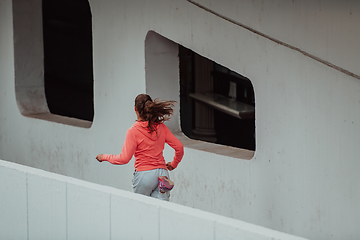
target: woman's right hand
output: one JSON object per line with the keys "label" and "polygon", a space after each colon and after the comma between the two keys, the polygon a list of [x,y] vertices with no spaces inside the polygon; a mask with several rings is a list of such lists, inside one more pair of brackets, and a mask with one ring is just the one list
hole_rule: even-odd
{"label": "woman's right hand", "polygon": [[172,167],[171,162],[168,162],[166,165],[167,169],[170,171],[174,170],[174,167]]}

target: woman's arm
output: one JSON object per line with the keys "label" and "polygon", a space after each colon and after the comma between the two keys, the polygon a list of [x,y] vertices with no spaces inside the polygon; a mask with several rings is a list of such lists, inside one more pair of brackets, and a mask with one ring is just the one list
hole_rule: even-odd
{"label": "woman's arm", "polygon": [[174,136],[172,132],[168,129],[168,128],[164,123],[165,138],[165,142],[171,147],[175,150],[175,155],[172,162],[171,163],[167,163],[167,167],[170,171],[176,168],[182,159],[182,158],[184,154],[184,150],[183,145],[179,139]]}
{"label": "woman's arm", "polygon": [[130,128],[127,132],[124,144],[123,143],[122,151],[121,153],[117,155],[107,154],[101,154],[97,155],[96,159],[100,162],[105,161],[107,161],[113,164],[120,165],[126,164],[130,161],[136,150],[137,145],[135,137],[133,131],[132,132]]}

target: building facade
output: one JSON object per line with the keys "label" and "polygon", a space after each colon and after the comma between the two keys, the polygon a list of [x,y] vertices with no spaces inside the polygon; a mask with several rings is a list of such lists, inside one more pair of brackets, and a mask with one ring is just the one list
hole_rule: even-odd
{"label": "building facade", "polygon": [[[135,121],[134,100],[137,94],[146,92],[155,98],[178,101],[173,119],[166,124],[185,144],[184,159],[170,175],[176,184],[171,197],[173,202],[230,217],[310,239],[359,239],[360,209],[360,177],[358,173],[360,149],[360,70],[357,66],[360,58],[359,39],[360,3],[353,1],[282,1],[151,0],[85,1],[83,7],[76,8],[66,1],[59,13],[87,11],[82,17],[92,20],[86,23],[68,24],[66,28],[78,33],[84,25],[91,33],[84,52],[77,52],[71,60],[48,63],[45,44],[44,19],[54,26],[65,25],[52,17],[47,19],[43,0],[0,0],[0,158],[6,160],[89,181],[131,191],[133,160],[126,166],[118,166],[97,162],[94,157],[100,153],[120,153],[126,131]],[[254,149],[238,147],[224,140],[238,122],[232,125],[217,114],[217,109],[206,100],[198,107],[200,100],[190,96],[193,102],[187,106],[183,96],[181,76],[207,72],[211,74],[205,79],[211,79],[215,68],[220,67],[251,82],[253,97]],[[56,113],[49,101],[53,97],[55,103],[64,103],[79,94],[79,106],[72,100],[76,114],[85,108],[80,101],[85,98],[92,103],[85,115],[74,116],[69,113]],[[204,59],[202,68],[193,67],[194,73],[183,68],[180,48]],[[54,66],[54,76],[67,75],[58,81],[54,91],[46,90],[50,83],[45,82]],[[237,102],[239,82],[230,84],[225,92]],[[185,134],[185,126],[192,130],[206,130],[208,137]],[[230,132],[223,134],[224,142],[218,142],[220,126],[230,125]],[[82,65],[90,59],[90,65],[82,72],[71,71],[72,66]],[[165,158],[171,160],[174,151],[166,147]],[[220,88],[218,84],[203,90],[211,93]],[[201,76],[193,79],[193,86],[198,81],[207,81]],[[83,46],[81,41],[71,52],[75,52]],[[63,41],[53,43],[52,51]],[[92,95],[80,94],[86,88]],[[67,40],[69,45],[76,40]],[[202,93],[203,89],[191,93]],[[69,80],[76,73],[77,77]]]}

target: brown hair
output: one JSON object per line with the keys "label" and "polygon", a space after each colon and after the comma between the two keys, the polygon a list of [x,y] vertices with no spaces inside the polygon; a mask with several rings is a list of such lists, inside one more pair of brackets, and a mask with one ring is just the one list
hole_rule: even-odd
{"label": "brown hair", "polygon": [[156,125],[170,119],[172,114],[173,114],[174,103],[176,103],[176,101],[158,101],[160,100],[156,99],[153,101],[149,95],[145,94],[139,94],[135,99],[135,106],[137,110],[139,113],[140,118],[144,120],[144,121],[148,121],[148,127],[147,127],[150,133],[151,133],[156,130]]}

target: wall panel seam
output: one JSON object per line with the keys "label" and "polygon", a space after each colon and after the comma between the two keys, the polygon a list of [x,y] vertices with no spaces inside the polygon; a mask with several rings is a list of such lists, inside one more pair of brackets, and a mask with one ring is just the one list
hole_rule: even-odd
{"label": "wall panel seam", "polygon": [[187,0],[187,1],[204,10],[216,16],[236,25],[249,31],[267,39],[285,47],[289,48],[302,54],[308,57],[325,65],[343,73],[349,76],[356,78],[360,80],[360,76],[343,68],[329,62],[313,55],[300,49],[300,48],[296,47],[269,36],[250,27],[235,21],[235,20],[229,18],[210,9],[202,5],[191,0]]}

